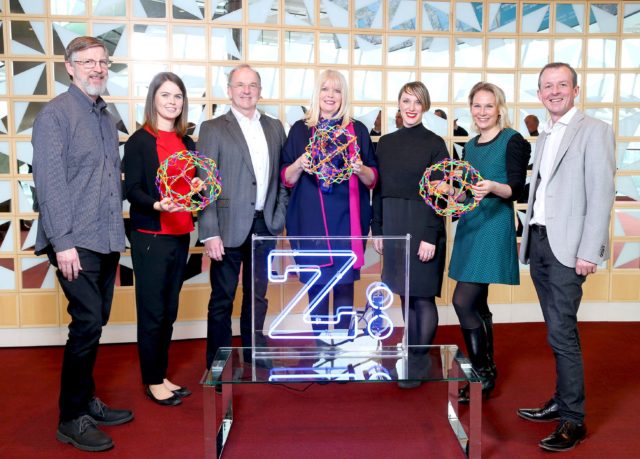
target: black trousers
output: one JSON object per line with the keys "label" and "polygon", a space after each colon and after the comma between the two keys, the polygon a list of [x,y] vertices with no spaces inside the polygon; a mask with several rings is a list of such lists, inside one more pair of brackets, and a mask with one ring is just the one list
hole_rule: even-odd
{"label": "black trousers", "polygon": [[[95,393],[95,385],[93,374],[102,328],[108,322],[113,296],[115,279],[120,253],[116,252],[102,254],[85,249],[77,248],[82,269],[77,279],[69,281],[64,278],[61,272],[57,271],[58,280],[69,303],[67,310],[71,317],[68,338],[65,347],[61,375],[61,385],[59,401],[60,415],[60,422],[71,420],[88,413],[88,405]],[[51,264],[57,267],[56,253],[49,247],[46,251]]]}
{"label": "black trousers", "polygon": [[561,418],[578,423],[583,423],[585,412],[585,399],[583,362],[577,323],[577,314],[582,296],[582,285],[587,277],[576,274],[576,270],[560,263],[553,254],[544,227],[532,226],[529,239],[530,269],[532,279],[537,292],[547,328],[547,340],[553,351],[556,365],[556,385],[554,399],[558,405]]}
{"label": "black trousers", "polygon": [[[264,346],[267,342],[262,333],[268,306],[266,296],[268,277],[266,262],[268,254],[275,246],[275,241],[262,241],[257,243],[255,254],[255,292],[252,292],[252,235],[267,236],[271,235],[261,214],[257,213],[248,236],[241,246],[234,248],[225,247],[225,254],[220,262],[212,260],[210,272],[210,278],[212,290],[208,306],[207,337],[206,364],[209,369],[219,347],[227,347],[231,345],[232,335],[231,318],[234,300],[239,280],[240,271],[242,270],[242,303],[240,323],[242,347],[252,347],[252,331],[254,322],[256,333],[256,346]],[[252,297],[255,293],[255,316],[252,321]]]}
{"label": "black trousers", "polygon": [[161,384],[167,375],[169,349],[171,341],[174,323],[177,317],[180,291],[182,287],[187,260],[190,239],[188,234],[182,235],[158,235],[132,231],[131,236],[131,250],[135,280],[138,348],[143,384],[148,385]]}

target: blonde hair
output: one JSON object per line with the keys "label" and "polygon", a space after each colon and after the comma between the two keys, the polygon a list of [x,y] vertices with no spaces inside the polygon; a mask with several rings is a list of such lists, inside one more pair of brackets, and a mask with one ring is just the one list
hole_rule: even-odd
{"label": "blonde hair", "polygon": [[332,81],[335,89],[341,89],[342,100],[340,108],[332,119],[342,119],[341,127],[345,128],[350,121],[349,115],[350,107],[349,93],[347,83],[343,74],[335,70],[328,69],[321,72],[315,82],[313,95],[311,100],[310,107],[303,118],[307,127],[313,127],[317,125],[320,118],[320,93],[322,88],[327,81]]}
{"label": "blonde hair", "polygon": [[[473,99],[478,92],[483,91],[488,92],[494,95],[499,113],[498,120],[498,125],[500,129],[511,128],[511,123],[508,114],[508,109],[506,103],[506,98],[503,90],[494,84],[486,82],[479,82],[472,87],[468,99],[470,108],[473,103]],[[475,122],[472,117],[472,120],[470,128],[476,132],[480,132]]]}

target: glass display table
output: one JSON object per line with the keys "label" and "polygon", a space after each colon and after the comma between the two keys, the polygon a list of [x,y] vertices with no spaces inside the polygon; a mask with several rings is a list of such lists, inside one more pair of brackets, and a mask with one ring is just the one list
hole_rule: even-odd
{"label": "glass display table", "polygon": [[[408,386],[435,382],[448,383],[448,396],[446,410],[450,425],[462,449],[469,458],[481,458],[481,412],[482,408],[481,383],[469,362],[455,345],[435,346],[379,347],[370,349],[337,347],[304,347],[222,348],[218,351],[211,367],[203,376],[205,455],[210,458],[220,458],[234,420],[233,413],[233,387],[237,384],[299,384],[339,382],[366,383],[401,383]],[[466,427],[459,416],[458,393],[461,384],[469,384],[470,399]]]}

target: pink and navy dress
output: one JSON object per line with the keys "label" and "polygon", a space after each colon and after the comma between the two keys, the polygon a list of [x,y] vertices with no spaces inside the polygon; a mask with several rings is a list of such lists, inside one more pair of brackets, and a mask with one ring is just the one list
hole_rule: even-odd
{"label": "pink and navy dress", "polygon": [[[326,129],[340,124],[342,120],[321,120],[315,128],[308,128],[302,119],[292,126],[281,155],[281,174],[284,185],[292,189],[287,211],[286,226],[287,236],[344,236],[348,237],[368,235],[372,217],[370,198],[370,190],[374,187],[377,180],[377,166],[372,145],[367,128],[360,122],[353,119],[348,130],[355,134],[360,156],[364,165],[373,168],[376,178],[370,187],[365,186],[354,173],[349,180],[325,186],[315,175],[303,173],[298,181],[292,185],[284,181],[284,170],[303,154],[314,134],[314,129]],[[299,242],[297,248],[323,250],[353,250],[359,258],[354,268],[343,277],[341,283],[351,283],[359,278],[359,269],[364,261],[364,241],[339,241],[310,240]],[[318,264],[324,268],[319,284],[327,283],[341,265],[331,257],[310,259],[296,258],[298,264]],[[348,142],[345,134],[343,142]],[[301,280],[306,281],[303,274]],[[336,143],[341,143],[339,137]]]}

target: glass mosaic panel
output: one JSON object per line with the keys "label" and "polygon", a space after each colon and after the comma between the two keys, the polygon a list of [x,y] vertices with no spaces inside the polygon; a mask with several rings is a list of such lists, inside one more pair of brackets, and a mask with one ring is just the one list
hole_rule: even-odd
{"label": "glass mosaic panel", "polygon": [[248,10],[249,22],[254,23],[275,24],[278,22],[279,4],[279,0],[248,0]]}
{"label": "glass mosaic panel", "polygon": [[451,2],[423,1],[422,4],[423,11],[422,12],[422,31],[449,31],[450,29],[449,23],[451,15]]}
{"label": "glass mosaic panel", "polygon": [[133,24],[132,49],[132,57],[136,59],[145,60],[165,60],[167,57],[167,34],[166,26],[137,24]]}
{"label": "glass mosaic panel", "polygon": [[0,180],[0,213],[5,212],[7,213],[12,211],[12,181],[8,180]]}
{"label": "glass mosaic panel", "polygon": [[275,30],[262,30],[250,29],[248,37],[248,57],[250,61],[261,61],[276,62],[279,58],[279,32]]}
{"label": "glass mosaic panel", "polygon": [[320,5],[320,25],[323,27],[329,27],[346,28],[350,27],[349,2],[348,0],[321,0]]}
{"label": "glass mosaic panel", "polygon": [[262,88],[261,93],[261,97],[264,99],[278,99],[281,97],[280,90],[280,69],[277,67],[260,67],[256,69],[260,75]]}
{"label": "glass mosaic panel", "polygon": [[612,103],[614,98],[615,90],[615,74],[611,73],[588,73],[586,77],[586,95],[585,100],[588,102],[601,102]]}
{"label": "glass mosaic panel", "polygon": [[319,33],[319,49],[318,55],[320,64],[348,64],[349,60],[349,51],[350,47],[349,42],[349,35],[347,34]]}
{"label": "glass mosaic panel", "polygon": [[0,253],[11,253],[15,251],[14,236],[15,231],[13,221],[9,219],[0,218]]}
{"label": "glass mosaic panel", "polygon": [[489,15],[488,22],[489,32],[504,33],[516,33],[516,27],[517,9],[515,3],[489,3]]}
{"label": "glass mosaic panel", "polygon": [[206,43],[206,29],[203,27],[190,27],[174,25],[172,32],[172,54],[174,58],[182,59],[199,60],[205,59],[207,54]]}
{"label": "glass mosaic panel", "polygon": [[211,38],[210,55],[213,60],[242,60],[242,29],[238,28],[211,28]]}
{"label": "glass mosaic panel", "polygon": [[[523,108],[519,110],[518,124],[513,126],[519,133],[525,137],[530,137],[531,135],[527,128],[524,120],[527,116],[532,115],[538,119],[539,123],[538,132],[542,131],[547,115],[546,109],[542,108]],[[530,159],[530,163],[533,164],[533,159]]]}
{"label": "glass mosaic panel", "polygon": [[113,96],[124,97],[128,96],[129,84],[128,73],[128,64],[122,63],[113,63],[109,70],[109,78],[107,84],[107,94]]}
{"label": "glass mosaic panel", "polygon": [[20,218],[19,221],[19,235],[20,251],[35,251],[35,245],[37,232],[38,220],[28,218],[24,219]]}
{"label": "glass mosaic panel", "polygon": [[86,15],[86,4],[85,0],[67,0],[63,1],[55,0],[50,0],[50,11],[52,15],[62,15],[67,16]]}
{"label": "glass mosaic panel", "polygon": [[210,66],[211,78],[211,90],[212,92],[211,97],[218,98],[227,99],[227,91],[228,75],[233,67],[231,66],[226,67],[220,66]]}
{"label": "glass mosaic panel", "polygon": [[614,68],[616,64],[616,45],[617,43],[615,39],[595,39],[588,39],[587,50],[587,66],[590,68]]}
{"label": "glass mosaic panel", "polygon": [[480,73],[463,73],[455,72],[453,75],[453,98],[455,102],[462,102],[467,103],[468,99],[468,95],[471,89],[477,82],[481,81],[482,78]]}
{"label": "glass mosaic panel", "polygon": [[0,100],[0,135],[7,134],[9,122],[8,117],[8,102]]}
{"label": "glass mosaic panel", "polygon": [[284,33],[284,41],[285,61],[289,63],[299,63],[312,64],[315,60],[315,34],[312,32],[286,31]]}
{"label": "glass mosaic panel", "polygon": [[0,174],[9,174],[10,170],[10,164],[9,143],[7,142],[0,142]]}
{"label": "glass mosaic panel", "polygon": [[416,65],[416,37],[389,35],[387,38],[387,65],[396,66],[412,66]]}
{"label": "glass mosaic panel", "polygon": [[614,209],[614,237],[640,237],[640,209]]}
{"label": "glass mosaic panel", "polygon": [[619,110],[619,124],[618,135],[623,137],[640,136],[640,108],[622,108],[622,106]]}
{"label": "glass mosaic panel", "polygon": [[449,87],[449,72],[423,72],[420,79],[425,85],[429,91],[432,103],[435,102],[444,102],[448,101]]}
{"label": "glass mosaic panel", "polygon": [[509,38],[488,39],[488,55],[487,66],[490,68],[494,68],[498,67],[503,68],[514,68],[516,61],[516,40]]}
{"label": "glass mosaic panel", "polygon": [[55,55],[64,56],[66,47],[72,39],[81,36],[88,35],[88,26],[86,23],[70,22],[53,22],[52,25],[53,47],[53,51]]}
{"label": "glass mosaic panel", "polygon": [[382,72],[373,70],[355,70],[352,72],[353,76],[353,85],[352,89],[353,99],[357,101],[378,101],[382,100]]}
{"label": "glass mosaic panel", "polygon": [[617,148],[617,168],[623,170],[640,170],[640,142],[619,142]]}
{"label": "glass mosaic panel", "polygon": [[296,0],[284,0],[284,8],[285,24],[297,26],[309,26],[315,24],[315,5],[314,1]]}
{"label": "glass mosaic panel", "polygon": [[[71,81],[66,69],[64,62],[54,62],[54,94],[57,95],[61,94],[67,91]],[[109,80],[111,79],[110,77],[107,84],[109,85]]]}
{"label": "glass mosaic panel", "polygon": [[453,119],[457,120],[457,124],[462,127],[468,132],[471,137],[477,134],[472,131],[470,127],[472,121],[470,111],[468,106],[463,108],[454,108]]}
{"label": "glass mosaic panel", "polygon": [[207,86],[206,81],[206,66],[202,65],[177,64],[173,66],[173,72],[177,74],[184,82],[191,105],[195,103],[191,98],[202,98],[206,97],[206,90]]}
{"label": "glass mosaic panel", "polygon": [[284,86],[284,95],[285,99],[295,99],[310,100],[312,96],[315,79],[315,75],[313,69],[309,68],[305,69],[297,68],[288,68],[284,70],[284,75],[286,84]]}
{"label": "glass mosaic panel", "polygon": [[126,0],[92,0],[92,14],[95,16],[111,16],[122,17],[126,15]]}
{"label": "glass mosaic panel", "polygon": [[354,65],[382,65],[383,48],[382,47],[382,35],[354,35],[353,50],[354,48],[353,61]]}
{"label": "glass mosaic panel", "polygon": [[486,80],[498,86],[504,91],[507,103],[513,103],[515,100],[515,75],[512,73],[486,73]]}
{"label": "glass mosaic panel", "polygon": [[145,63],[147,64],[136,63],[131,66],[133,78],[133,95],[139,97],[146,97],[149,84],[155,75],[160,72],[169,71],[169,68],[167,64],[153,64]]}
{"label": "glass mosaic panel", "polygon": [[620,76],[619,96],[621,102],[640,102],[640,74],[633,72],[635,73],[621,73]]}
{"label": "glass mosaic panel", "polygon": [[217,0],[210,0],[210,6],[212,14],[212,19],[217,22],[241,22],[243,18],[242,3],[241,1]]}
{"label": "glass mosaic panel", "polygon": [[203,20],[205,11],[204,0],[172,0],[172,13],[174,19],[189,20]]}
{"label": "glass mosaic panel", "polygon": [[133,16],[143,18],[167,18],[166,9],[166,0],[137,0],[133,2]]}
{"label": "glass mosaic panel", "polygon": [[355,28],[380,29],[383,27],[383,4],[382,0],[354,0],[355,16]]}
{"label": "glass mosaic panel", "polygon": [[621,202],[640,202],[640,175],[616,176],[616,201]]}
{"label": "glass mosaic panel", "polygon": [[550,4],[527,3],[522,4],[522,17],[521,32],[525,33],[549,32],[549,26]]}
{"label": "glass mosaic panel", "polygon": [[418,3],[414,0],[387,0],[388,9],[387,13],[388,17],[388,27],[393,30],[416,30],[417,20],[417,12],[416,7]]}
{"label": "glass mosaic panel", "polygon": [[11,53],[17,55],[45,55],[46,37],[45,26],[44,22],[38,21],[19,21],[11,21],[10,40]]}
{"label": "glass mosaic panel", "polygon": [[420,62],[422,67],[449,67],[450,51],[450,42],[448,37],[421,37],[421,45]]}
{"label": "glass mosaic panel", "polygon": [[45,14],[45,0],[9,0],[9,9],[10,13],[15,14],[37,15],[41,15]]}
{"label": "glass mosaic panel", "polygon": [[582,54],[583,44],[583,40],[578,38],[568,38],[566,39],[556,39],[554,42],[554,60],[567,63],[573,67],[576,68],[582,67],[583,63]]}
{"label": "glass mosaic panel", "polygon": [[423,124],[430,130],[439,136],[444,137],[448,135],[448,121],[441,118],[432,112],[438,107],[432,107],[430,111],[424,113],[422,120]]}
{"label": "glass mosaic panel", "polygon": [[35,212],[38,210],[36,206],[35,199],[35,183],[31,180],[19,180],[17,184],[18,194],[18,211],[22,213],[26,213]]}
{"label": "glass mosaic panel", "polygon": [[13,258],[0,258],[0,290],[16,290],[15,262]]}
{"label": "glass mosaic panel", "polygon": [[366,127],[369,132],[374,128],[375,121],[379,114],[381,114],[381,109],[377,107],[365,106],[353,106],[353,117],[363,123]]}
{"label": "glass mosaic panel", "polygon": [[302,119],[308,108],[306,105],[292,105],[288,106],[285,106],[285,120],[283,124],[287,134],[292,125],[298,120]]}
{"label": "glass mosaic panel", "polygon": [[33,151],[33,147],[30,141],[16,141],[15,145],[16,161],[17,170],[18,174],[32,174]]}
{"label": "glass mosaic panel", "polygon": [[13,61],[13,93],[16,95],[47,95],[47,78],[46,63],[38,61]]}
{"label": "glass mosaic panel", "polygon": [[594,33],[617,33],[618,29],[618,4],[591,3],[590,7],[589,28],[589,32]]}
{"label": "glass mosaic panel", "polygon": [[128,57],[128,34],[126,26],[122,24],[98,23],[93,23],[93,34],[102,40],[106,46],[111,57]]}
{"label": "glass mosaic panel", "polygon": [[625,2],[624,6],[623,29],[623,33],[640,33],[640,4],[638,3],[630,4]]}
{"label": "glass mosaic panel", "polygon": [[5,50],[4,41],[4,21],[0,20],[0,54],[4,54]]}
{"label": "glass mosaic panel", "polygon": [[521,39],[520,65],[523,67],[528,68],[541,68],[549,62],[549,40],[543,39]]}
{"label": "glass mosaic panel", "polygon": [[456,67],[473,67],[477,68],[482,66],[483,46],[483,40],[480,38],[470,38],[464,37],[464,38],[455,38],[455,54],[454,59]]}
{"label": "glass mosaic panel", "polygon": [[588,108],[584,110],[586,114],[609,124],[613,126],[613,110],[609,108]]}
{"label": "glass mosaic panel", "polygon": [[569,4],[565,3],[558,3],[556,6],[556,14],[555,29],[556,33],[579,33],[584,31],[584,20],[585,4],[577,3],[573,3]]}
{"label": "glass mosaic panel", "polygon": [[18,134],[30,135],[32,131],[32,127],[36,116],[45,104],[45,102],[14,102],[14,132]]}
{"label": "glass mosaic panel", "polygon": [[623,68],[632,68],[636,70],[640,67],[640,39],[634,39],[623,39],[621,42],[621,53],[620,66]]}
{"label": "glass mosaic panel", "polygon": [[538,73],[523,74],[524,73],[520,75],[520,82],[519,89],[520,87],[519,102],[533,102],[540,103],[537,95],[538,85]]}
{"label": "glass mosaic panel", "polygon": [[390,133],[394,132],[399,129],[402,125],[402,121],[398,112],[398,107],[386,107],[385,112],[386,121],[387,129],[386,133]]}
{"label": "glass mosaic panel", "polygon": [[455,30],[459,32],[483,32],[483,2],[455,2]]}
{"label": "glass mosaic panel", "polygon": [[612,255],[613,263],[612,267],[616,269],[625,269],[640,270],[640,243],[636,242],[613,242]]}
{"label": "glass mosaic panel", "polygon": [[406,83],[411,82],[416,80],[416,75],[414,71],[387,71],[386,74],[387,81],[386,90],[386,100],[390,102],[397,102],[398,94],[401,87]]}
{"label": "glass mosaic panel", "polygon": [[[0,95],[6,95],[7,93],[7,75],[5,61],[0,61]],[[1,33],[1,28],[0,31]]]}

